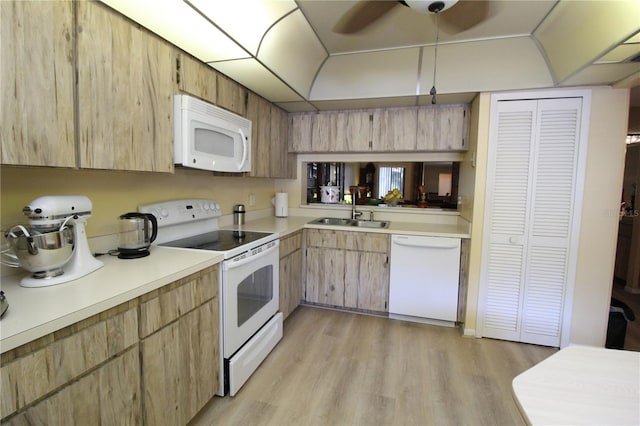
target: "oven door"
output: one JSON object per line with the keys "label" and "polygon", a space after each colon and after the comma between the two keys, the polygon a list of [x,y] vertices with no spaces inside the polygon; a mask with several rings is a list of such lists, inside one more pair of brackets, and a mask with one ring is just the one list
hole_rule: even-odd
{"label": "oven door", "polygon": [[222,268],[222,285],[223,355],[225,359],[229,358],[279,310],[279,239],[271,247],[261,246],[264,250],[239,260],[231,259],[223,261]]}

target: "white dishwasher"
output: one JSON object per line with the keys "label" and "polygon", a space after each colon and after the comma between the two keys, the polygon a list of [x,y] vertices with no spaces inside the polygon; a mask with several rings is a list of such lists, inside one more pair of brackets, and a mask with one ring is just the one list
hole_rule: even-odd
{"label": "white dishwasher", "polygon": [[443,325],[454,325],[457,318],[461,238],[403,235],[392,235],[390,273],[389,317],[399,319]]}

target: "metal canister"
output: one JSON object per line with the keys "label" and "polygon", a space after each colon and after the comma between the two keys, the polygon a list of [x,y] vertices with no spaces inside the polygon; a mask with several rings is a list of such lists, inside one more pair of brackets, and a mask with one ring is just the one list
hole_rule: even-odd
{"label": "metal canister", "polygon": [[246,212],[244,204],[239,204],[234,206],[233,214],[234,234],[236,237],[240,238],[245,236],[244,228],[245,220],[245,214]]}

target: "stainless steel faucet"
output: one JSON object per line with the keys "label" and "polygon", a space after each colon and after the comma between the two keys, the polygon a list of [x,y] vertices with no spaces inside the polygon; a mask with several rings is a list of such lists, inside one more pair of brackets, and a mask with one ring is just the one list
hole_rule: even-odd
{"label": "stainless steel faucet", "polygon": [[356,207],[356,203],[358,198],[357,193],[358,192],[352,192],[352,202],[351,219],[354,220],[361,216],[362,216],[363,212],[357,210]]}

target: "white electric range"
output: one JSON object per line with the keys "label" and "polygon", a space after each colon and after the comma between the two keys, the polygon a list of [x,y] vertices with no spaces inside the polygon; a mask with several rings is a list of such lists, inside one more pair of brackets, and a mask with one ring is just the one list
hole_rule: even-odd
{"label": "white electric range", "polygon": [[218,218],[222,215],[219,203],[206,199],[184,199],[139,206],[138,210],[143,213],[152,213],[157,217],[158,233],[155,244],[163,246],[215,251],[223,254],[224,259],[220,267],[219,284],[220,316],[220,349],[219,370],[221,374],[218,395],[234,395],[271,351],[282,337],[282,315],[279,311],[279,234],[246,231],[237,229],[219,229]]}

